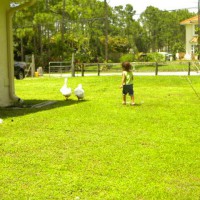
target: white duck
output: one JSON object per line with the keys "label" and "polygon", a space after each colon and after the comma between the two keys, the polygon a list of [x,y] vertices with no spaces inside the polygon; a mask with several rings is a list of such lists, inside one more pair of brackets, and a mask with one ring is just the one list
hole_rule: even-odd
{"label": "white duck", "polygon": [[61,92],[64,97],[65,95],[66,100],[67,99],[71,96],[72,92],[71,88],[69,88],[67,87],[67,83],[68,79],[66,78],[65,77],[64,84],[60,90],[60,92]]}
{"label": "white duck", "polygon": [[79,86],[74,90],[74,92],[78,99],[79,100],[84,98],[84,91],[82,87],[82,84],[77,85]]}

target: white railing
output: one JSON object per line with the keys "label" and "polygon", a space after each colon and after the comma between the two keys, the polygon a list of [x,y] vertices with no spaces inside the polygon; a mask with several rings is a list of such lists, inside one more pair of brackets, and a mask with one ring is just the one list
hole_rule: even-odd
{"label": "white railing", "polygon": [[61,76],[62,76],[63,72],[64,73],[70,72],[72,66],[71,61],[61,62],[55,62],[51,61],[53,62],[49,62],[49,76],[52,74],[57,74]]}

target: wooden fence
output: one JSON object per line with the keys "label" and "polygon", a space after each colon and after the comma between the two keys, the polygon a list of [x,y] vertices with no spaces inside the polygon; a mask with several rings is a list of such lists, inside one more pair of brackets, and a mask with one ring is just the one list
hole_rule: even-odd
{"label": "wooden fence", "polygon": [[[86,73],[99,76],[104,73],[114,73],[121,72],[122,70],[121,63],[77,63],[73,65],[69,62],[50,62],[49,65],[49,75],[53,73],[56,74],[60,74],[62,77],[62,74],[69,73],[73,76],[79,75],[84,77]],[[178,61],[180,62],[174,61],[176,62],[158,62],[130,62],[133,67],[133,71],[138,72],[150,72],[155,74],[155,76],[159,75],[159,72],[172,72],[183,71],[187,73],[187,75],[190,75],[192,70],[193,71],[199,72],[200,70],[200,64],[199,62],[185,61]]]}
{"label": "wooden fence", "polygon": [[[133,67],[133,71],[137,71],[137,66],[145,66],[147,70],[151,67],[152,72],[157,76],[159,71],[162,71],[164,67],[163,66],[171,65],[172,66],[176,66],[176,67],[171,68],[172,72],[182,71],[186,71],[188,76],[189,75],[191,74],[191,71],[195,71],[199,72],[200,70],[200,63],[198,62],[180,61],[182,62],[164,62],[160,63],[156,62],[131,62],[131,63]],[[96,71],[97,76],[99,76],[104,72],[119,72],[122,70],[121,65],[121,63],[82,63],[80,64],[76,64],[75,67],[75,73],[81,73],[81,76],[84,76],[86,72],[88,73],[92,72],[95,73]],[[175,65],[179,65],[179,67],[178,67]],[[183,66],[185,67],[183,68],[182,65]],[[183,69],[182,69],[181,69],[182,66]]]}

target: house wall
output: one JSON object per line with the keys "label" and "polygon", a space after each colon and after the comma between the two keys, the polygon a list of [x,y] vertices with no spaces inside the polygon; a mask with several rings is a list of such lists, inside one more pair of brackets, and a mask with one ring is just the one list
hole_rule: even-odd
{"label": "house wall", "polygon": [[[3,0],[1,1],[0,2],[0,46],[1,50],[0,57],[0,107],[4,107],[12,105],[20,100],[15,94],[14,79],[14,65],[13,46],[12,23],[12,17],[14,13],[15,12],[26,7],[31,6],[37,1],[33,0],[27,1],[14,8],[10,8],[10,0]],[[20,0],[17,1],[20,2]]]}
{"label": "house wall", "polygon": [[187,24],[186,27],[186,53],[185,58],[189,60],[192,58],[191,53],[191,46],[190,41],[194,35],[194,25],[192,24]]}
{"label": "house wall", "polygon": [[8,40],[7,27],[7,23],[6,14],[9,9],[9,5],[10,1],[9,0],[5,0],[0,2],[0,44],[1,51],[0,56],[0,107],[10,106],[11,102],[9,91],[10,83],[9,84],[9,79],[8,64],[9,66],[8,59]]}
{"label": "house wall", "polygon": [[189,60],[192,59],[192,44],[190,43],[191,39],[195,36],[195,24],[188,24],[184,27],[186,27],[186,50],[185,59]]}

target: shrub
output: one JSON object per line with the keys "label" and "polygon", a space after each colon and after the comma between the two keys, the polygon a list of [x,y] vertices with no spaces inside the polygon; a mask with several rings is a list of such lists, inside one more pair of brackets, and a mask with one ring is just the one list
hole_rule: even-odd
{"label": "shrub", "polygon": [[135,61],[135,55],[131,53],[127,54],[125,54],[120,57],[120,62],[125,62],[126,61],[131,62]]}
{"label": "shrub", "polygon": [[165,61],[165,57],[161,54],[157,52],[151,52],[153,53],[148,53],[147,56],[147,60],[150,62],[160,62]]}

